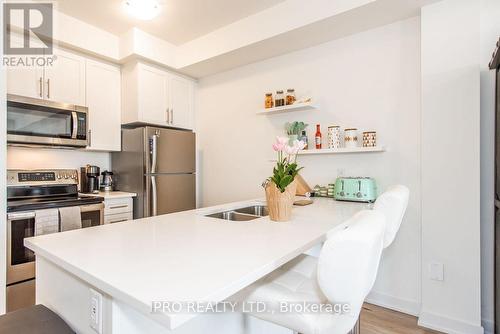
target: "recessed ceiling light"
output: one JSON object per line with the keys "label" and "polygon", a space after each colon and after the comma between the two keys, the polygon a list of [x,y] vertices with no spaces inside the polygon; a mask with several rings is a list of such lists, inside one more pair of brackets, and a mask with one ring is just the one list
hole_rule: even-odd
{"label": "recessed ceiling light", "polygon": [[143,20],[151,20],[159,14],[160,10],[160,5],[158,1],[154,0],[125,0],[125,6],[128,13],[138,19]]}

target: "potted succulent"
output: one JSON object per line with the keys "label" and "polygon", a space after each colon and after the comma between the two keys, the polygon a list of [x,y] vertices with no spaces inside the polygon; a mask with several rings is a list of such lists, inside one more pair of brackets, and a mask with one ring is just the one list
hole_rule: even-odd
{"label": "potted succulent", "polygon": [[295,179],[298,173],[303,168],[299,168],[296,162],[296,158],[299,151],[303,149],[305,145],[302,141],[295,140],[291,146],[287,137],[277,137],[276,141],[272,146],[274,151],[277,152],[278,158],[276,166],[273,169],[273,175],[267,179],[265,186],[266,198],[271,220],[281,222],[290,220],[297,185]]}
{"label": "potted succulent", "polygon": [[308,125],[303,122],[299,122],[295,121],[291,123],[288,122],[285,124],[285,128],[286,132],[289,137],[289,144],[293,146],[293,142],[299,138],[302,134],[302,131],[306,129]]}

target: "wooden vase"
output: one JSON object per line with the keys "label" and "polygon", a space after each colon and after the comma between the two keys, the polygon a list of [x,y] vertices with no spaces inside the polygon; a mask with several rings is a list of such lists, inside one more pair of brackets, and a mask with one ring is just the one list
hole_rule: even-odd
{"label": "wooden vase", "polygon": [[295,179],[291,184],[288,185],[283,193],[279,189],[273,182],[269,182],[265,190],[266,192],[266,198],[269,211],[269,216],[272,221],[281,222],[285,222],[290,220],[291,218],[292,209],[295,197],[297,184]]}

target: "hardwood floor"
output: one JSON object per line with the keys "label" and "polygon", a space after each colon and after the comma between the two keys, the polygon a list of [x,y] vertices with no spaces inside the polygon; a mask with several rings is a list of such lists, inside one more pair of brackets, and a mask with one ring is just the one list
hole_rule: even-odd
{"label": "hardwood floor", "polygon": [[417,318],[409,315],[394,311],[370,304],[365,304],[361,314],[361,334],[437,334],[441,333],[423,328],[417,325]]}

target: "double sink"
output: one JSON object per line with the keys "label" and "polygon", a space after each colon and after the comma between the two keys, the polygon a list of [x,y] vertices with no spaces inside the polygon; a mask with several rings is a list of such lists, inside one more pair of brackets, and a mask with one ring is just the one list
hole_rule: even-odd
{"label": "double sink", "polygon": [[220,212],[214,213],[205,216],[207,217],[216,218],[231,221],[248,221],[256,219],[263,217],[270,215],[269,214],[267,206],[261,205],[255,205],[238,209]]}

